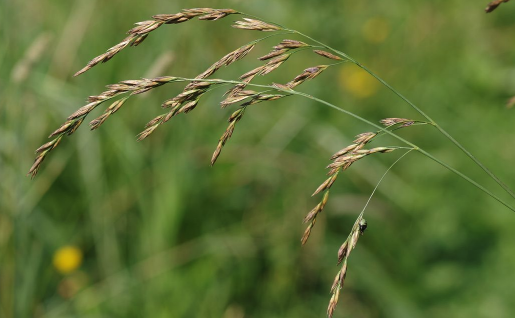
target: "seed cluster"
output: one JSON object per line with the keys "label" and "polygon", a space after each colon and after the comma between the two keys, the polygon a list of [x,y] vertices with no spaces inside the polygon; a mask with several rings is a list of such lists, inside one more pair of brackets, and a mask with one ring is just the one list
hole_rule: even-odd
{"label": "seed cluster", "polygon": [[329,190],[336,180],[340,172],[348,169],[355,162],[369,155],[376,153],[387,153],[396,150],[396,148],[386,147],[378,147],[370,149],[363,149],[365,145],[371,142],[378,134],[377,132],[367,132],[356,136],[356,138],[353,143],[334,154],[331,158],[333,162],[327,166],[329,178],[324,181],[316,190],[313,194],[313,196],[323,191],[326,191],[320,203],[311,210],[304,219],[304,223],[309,223],[302,237],[301,241],[303,245],[306,243],[316,222],[317,217],[323,210],[328,200]]}
{"label": "seed cluster", "polygon": [[265,31],[265,32],[276,31],[282,30],[282,28],[276,25],[264,22],[259,20],[248,18],[244,18],[243,21],[236,21],[234,25],[232,26],[235,28],[248,30]]}
{"label": "seed cluster", "polygon": [[[66,122],[53,132],[49,137],[54,139],[44,144],[36,150],[36,158],[28,173],[32,178],[36,176],[42,163],[51,150],[55,149],[65,135],[70,135],[74,133],[82,123],[88,114],[101,104],[123,94],[130,93],[130,96],[140,94],[149,90],[177,80],[177,77],[167,76],[150,79],[133,80],[123,81],[117,84],[107,85],[107,90],[98,95],[88,97],[88,103],[79,109],[68,117]],[[120,109],[128,97],[116,101],[110,105],[102,115],[89,123],[92,130],[98,128],[111,115]]]}
{"label": "seed cluster", "polygon": [[[376,132],[367,132],[357,135],[353,143],[337,152],[331,157],[332,163],[327,166],[329,176],[315,191],[312,196],[319,194],[321,192],[325,191],[322,200],[308,213],[304,219],[304,223],[309,223],[301,239],[303,246],[307,242],[318,216],[323,210],[328,200],[329,194],[329,190],[333,185],[341,172],[347,170],[351,165],[367,156],[378,153],[389,153],[399,149],[396,147],[377,147],[369,149],[364,149],[365,146],[370,143],[381,135],[382,131]],[[332,317],[340,296],[340,290],[343,286],[347,271],[347,259],[351,252],[355,247],[358,240],[366,228],[367,224],[361,213],[353,227],[346,241],[343,243],[338,252],[338,264],[343,263],[342,267],[336,276],[331,289],[332,296],[329,303],[327,311],[328,316]],[[425,123],[423,122],[402,118],[386,118],[379,121],[388,129],[399,129],[411,126],[416,122]]]}
{"label": "seed cluster", "polygon": [[127,32],[128,36],[116,45],[110,48],[104,53],[94,58],[83,68],[73,75],[77,76],[87,71],[98,64],[107,62],[117,54],[128,46],[137,46],[143,42],[151,32],[155,30],[164,24],[176,24],[188,21],[196,17],[200,20],[217,20],[232,14],[239,14],[239,12],[232,9],[195,8],[193,9],[186,9],[179,13],[173,14],[164,14],[154,15],[151,20],[137,22],[135,27],[131,29]]}
{"label": "seed cluster", "polygon": [[[140,94],[169,83],[186,81],[188,83],[179,94],[165,101],[160,105],[167,111],[148,122],[142,132],[138,134],[138,140],[143,140],[152,134],[158,127],[178,114],[190,112],[197,107],[202,97],[208,92],[224,84],[233,85],[224,95],[221,105],[222,109],[239,103],[239,108],[230,115],[228,127],[220,138],[211,159],[212,165],[216,162],[223,148],[234,132],[237,124],[243,117],[249,106],[264,102],[278,100],[297,93],[293,89],[304,83],[317,77],[332,65],[319,65],[307,68],[285,84],[274,83],[270,85],[263,85],[268,89],[263,91],[248,89],[250,85],[259,86],[251,83],[256,77],[266,75],[278,69],[295,53],[315,46],[298,40],[284,39],[265,55],[258,58],[263,64],[239,77],[240,81],[231,81],[209,78],[223,67],[227,67],[247,56],[263,38],[243,45],[225,55],[193,79],[170,76],[163,76],[150,79],[128,80],[107,86],[107,90],[98,95],[90,96],[87,103],[67,118],[66,122],[49,136],[52,140],[39,147],[36,151],[37,156],[28,173],[32,178],[37,174],[43,161],[51,150],[56,148],[65,135],[72,135],[86,118],[95,108],[111,99],[115,99],[100,116],[91,121],[89,125],[92,130],[99,128],[110,116],[118,111],[131,96]],[[384,131],[362,133],[357,136],[352,144],[335,153],[331,158],[332,162],[327,167],[329,176],[316,190],[313,195],[324,192],[322,199],[303,219],[308,225],[301,239],[303,246],[307,242],[318,216],[324,209],[328,201],[330,189],[341,172],[347,169],[354,163],[369,155],[380,153],[389,153],[399,148],[392,147],[376,147],[365,150],[365,146],[380,136]],[[188,21],[196,17],[201,20],[217,20],[233,14],[243,14],[231,9],[196,8],[183,10],[179,13],[154,15],[151,20],[136,23],[136,27],[129,30],[128,35],[123,41],[92,60],[75,75],[84,73],[99,63],[107,61],[128,46],[137,46],[153,31],[165,24],[176,24]],[[338,273],[331,289],[332,295],[328,309],[328,316],[332,316],[347,273],[347,259],[366,228],[366,222],[360,215],[347,239],[338,252],[338,264],[342,263],[342,267]],[[281,26],[250,18],[246,18],[233,24],[233,28],[271,32],[281,30]],[[387,118],[380,121],[388,129],[397,129],[411,126],[419,121],[400,118]],[[322,50],[312,50],[316,55],[342,62],[344,58]],[[333,51],[337,54],[344,55],[337,51]]]}
{"label": "seed cluster", "polygon": [[335,277],[333,283],[331,287],[331,291],[332,295],[328,306],[327,313],[328,317],[332,317],[340,296],[340,291],[343,287],[347,273],[347,260],[351,252],[355,248],[359,238],[363,234],[367,227],[367,223],[365,219],[360,216],[356,221],[347,239],[341,246],[338,252],[338,264],[343,264]]}
{"label": "seed cluster", "polygon": [[315,53],[324,57],[334,60],[343,60],[342,58],[331,53],[321,50],[314,50]]}

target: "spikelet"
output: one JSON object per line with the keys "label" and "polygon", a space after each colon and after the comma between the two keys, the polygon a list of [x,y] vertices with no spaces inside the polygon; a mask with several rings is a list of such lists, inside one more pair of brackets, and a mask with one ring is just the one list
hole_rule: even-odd
{"label": "spikelet", "polygon": [[236,21],[234,25],[232,26],[235,28],[249,30],[266,31],[264,32],[270,31],[274,31],[283,30],[280,27],[275,25],[264,22],[259,20],[247,18],[243,18],[243,21]]}
{"label": "spikelet", "polygon": [[201,20],[217,20],[232,14],[240,14],[237,11],[230,9],[196,8],[197,9],[186,9],[179,13],[173,14],[162,14],[154,15],[151,20],[142,21],[135,24],[136,26],[128,31],[128,36],[116,45],[110,48],[104,53],[94,58],[83,68],[73,75],[77,76],[89,70],[98,64],[107,62],[117,54],[128,46],[137,46],[143,42],[151,32],[166,24],[176,24],[188,21],[197,16]]}

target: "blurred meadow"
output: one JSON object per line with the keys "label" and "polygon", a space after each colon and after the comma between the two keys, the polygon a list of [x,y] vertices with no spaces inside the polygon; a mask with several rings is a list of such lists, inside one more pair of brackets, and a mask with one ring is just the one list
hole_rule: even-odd
{"label": "blurred meadow", "polygon": [[[321,199],[310,195],[324,179],[329,157],[370,127],[343,114],[298,96],[250,107],[213,168],[208,162],[234,108],[220,110],[221,90],[212,91],[191,114],[176,117],[139,143],[135,137],[149,120],[161,113],[160,104],[182,91],[182,84],[171,84],[132,99],[101,128],[90,132],[86,124],[50,154],[34,181],[25,176],[34,159],[34,151],[90,95],[101,93],[106,85],[123,80],[166,75],[194,77],[231,50],[264,34],[230,28],[233,16],[215,22],[197,21],[163,26],[138,47],[128,49],[76,79],[71,76],[93,58],[121,40],[134,23],[159,13],[174,13],[189,7],[233,8],[291,27],[345,52],[373,70],[428,113],[511,187],[515,187],[514,111],[505,104],[515,93],[515,3],[506,3],[488,16],[483,10],[488,1],[355,1],[261,0],[191,1],[1,0],[0,13],[0,318],[118,317],[325,317],[330,287],[337,271],[336,254],[380,176],[400,154],[396,153],[367,157],[342,174],[331,190],[331,197],[306,246],[300,246],[304,216]],[[350,258],[347,279],[334,317],[513,317],[515,312],[515,215],[490,197],[418,153],[412,153],[396,166],[384,180],[365,215],[369,227]],[[376,122],[385,117],[419,118],[412,109],[356,66],[344,63],[299,88]],[[514,204],[498,185],[434,129],[423,125],[399,133]],[[307,67],[328,62],[306,51],[291,58],[280,70],[260,80],[264,83],[286,82]],[[231,79],[259,65],[257,59],[282,39],[275,37],[261,43],[250,55],[214,76]],[[99,108],[90,119],[102,114]]]}

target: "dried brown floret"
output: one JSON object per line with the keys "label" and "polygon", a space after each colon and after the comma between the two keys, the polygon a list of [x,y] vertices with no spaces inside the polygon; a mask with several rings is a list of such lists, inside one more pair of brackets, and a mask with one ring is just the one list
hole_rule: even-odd
{"label": "dried brown floret", "polygon": [[405,127],[413,125],[416,122],[413,120],[402,118],[385,118],[380,121],[381,124],[388,127],[398,124],[402,124],[403,127]]}
{"label": "dried brown floret", "polygon": [[313,52],[324,57],[335,60],[342,60],[342,58],[331,53],[321,50],[314,50]]}
{"label": "dried brown floret", "polygon": [[264,22],[259,20],[247,18],[243,18],[243,21],[236,21],[233,27],[236,28],[248,30],[267,31],[277,31],[283,29],[278,26]]}

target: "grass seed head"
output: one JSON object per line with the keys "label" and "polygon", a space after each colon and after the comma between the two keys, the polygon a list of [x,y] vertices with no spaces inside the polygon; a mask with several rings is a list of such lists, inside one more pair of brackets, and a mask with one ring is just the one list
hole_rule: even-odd
{"label": "grass seed head", "polygon": [[334,60],[342,60],[342,58],[331,53],[321,50],[314,50],[313,52],[324,57]]}
{"label": "grass seed head", "polygon": [[301,239],[302,246],[303,244],[304,246],[307,242],[310,235],[312,229],[314,225],[314,222],[313,222],[309,224],[304,233]]}
{"label": "grass seed head", "polygon": [[316,190],[312,195],[313,196],[323,191],[330,189],[336,180],[338,176],[338,172],[337,172],[331,176],[322,183]]}
{"label": "grass seed head", "polygon": [[280,27],[275,25],[264,22],[259,20],[248,18],[243,18],[243,21],[236,21],[234,25],[232,26],[235,28],[249,30],[264,31],[266,32],[282,30]]}
{"label": "grass seed head", "polygon": [[341,246],[339,249],[338,254],[338,264],[339,264],[344,260],[347,255],[347,251],[349,246],[348,241],[347,239]]}
{"label": "grass seed head", "polygon": [[372,140],[373,138],[377,136],[377,133],[371,132],[367,132],[365,133],[364,133],[357,135],[355,141],[354,139],[354,143],[359,144],[366,144]]}
{"label": "grass seed head", "polygon": [[409,119],[401,118],[385,118],[380,121],[380,123],[387,127],[393,126],[398,124],[402,124],[402,127],[405,127],[413,125],[415,121]]}

